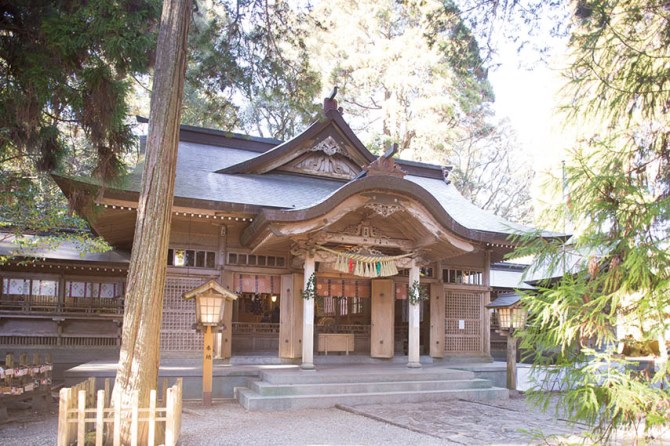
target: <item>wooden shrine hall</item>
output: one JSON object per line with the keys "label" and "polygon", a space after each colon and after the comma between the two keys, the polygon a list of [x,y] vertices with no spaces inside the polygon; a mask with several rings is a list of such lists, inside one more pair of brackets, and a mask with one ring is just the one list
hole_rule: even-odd
{"label": "wooden shrine hall", "polygon": [[[408,367],[419,367],[421,354],[441,358],[466,356],[490,360],[489,334],[490,268],[514,248],[509,236],[532,230],[479,209],[460,195],[448,178],[450,168],[396,159],[393,148],[378,158],[368,151],[344,120],[334,99],[326,98],[322,117],[296,137],[286,142],[186,126],[181,127],[170,245],[162,316],[161,351],[164,357],[197,357],[202,346],[202,335],[194,331],[195,304],[182,298],[183,294],[212,279],[240,297],[226,304],[223,331],[217,335],[217,353],[223,359],[238,355],[272,355],[313,368],[315,354],[365,355],[375,358],[407,357]],[[133,239],[142,167],[141,162],[120,186],[101,189],[92,178],[53,176],[67,197],[84,191],[96,197],[96,208],[85,216],[94,231],[115,247],[113,252],[82,257],[64,249],[41,252],[42,259],[28,264],[10,263],[0,268],[3,286],[0,298],[0,346],[5,349],[19,342],[25,347],[118,352],[125,279]]]}

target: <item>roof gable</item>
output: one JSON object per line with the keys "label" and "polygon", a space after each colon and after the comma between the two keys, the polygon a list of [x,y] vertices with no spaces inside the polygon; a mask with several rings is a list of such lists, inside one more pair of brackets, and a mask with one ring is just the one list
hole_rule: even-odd
{"label": "roof gable", "polygon": [[369,163],[376,159],[355,135],[343,118],[338,110],[329,109],[320,120],[314,123],[303,132],[292,139],[254,158],[218,171],[218,173],[235,174],[260,174],[276,171],[290,172],[322,177],[349,180],[355,178]]}

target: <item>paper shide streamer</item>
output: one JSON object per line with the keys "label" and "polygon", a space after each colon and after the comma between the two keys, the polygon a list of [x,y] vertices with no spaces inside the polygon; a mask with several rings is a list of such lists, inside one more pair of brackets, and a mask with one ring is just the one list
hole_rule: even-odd
{"label": "paper shide streamer", "polygon": [[412,256],[412,253],[395,256],[366,255],[355,253],[337,251],[319,245],[320,250],[337,255],[337,259],[334,268],[340,272],[353,274],[360,277],[386,277],[398,274],[398,270],[396,266],[396,261],[400,259]]}

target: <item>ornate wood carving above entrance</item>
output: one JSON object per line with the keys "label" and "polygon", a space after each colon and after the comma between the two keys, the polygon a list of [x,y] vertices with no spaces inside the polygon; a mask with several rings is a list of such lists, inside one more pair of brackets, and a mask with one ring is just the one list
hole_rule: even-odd
{"label": "ornate wood carving above entrance", "polygon": [[377,214],[385,218],[390,216],[399,211],[403,210],[402,206],[394,204],[376,203],[367,203],[365,207],[372,210]]}
{"label": "ornate wood carving above entrance", "polygon": [[362,168],[350,157],[345,147],[329,135],[316,144],[310,149],[291,163],[282,167],[283,170],[308,174],[349,180],[357,176]]}
{"label": "ornate wood carving above entrance", "polygon": [[368,238],[381,238],[388,239],[389,237],[382,233],[379,229],[374,227],[368,220],[362,220],[359,224],[355,225],[351,225],[345,228],[342,232],[343,234],[363,237]]}

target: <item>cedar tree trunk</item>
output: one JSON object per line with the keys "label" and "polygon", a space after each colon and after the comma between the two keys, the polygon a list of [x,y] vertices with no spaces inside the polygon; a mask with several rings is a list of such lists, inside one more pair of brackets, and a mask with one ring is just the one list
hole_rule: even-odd
{"label": "cedar tree trunk", "polygon": [[[145,163],[140,194],[130,267],[128,273],[121,347],[114,388],[114,396],[120,393],[122,408],[130,405],[132,394],[138,391],[140,407],[148,407],[150,390],[156,388],[160,356],[160,331],[168,245],[169,241],[178,145],[179,125],[185,73],[188,29],[191,16],[192,0],[164,0],[158,40]],[[122,444],[130,444],[130,417],[121,417]],[[146,442],[146,424],[140,428],[140,445]]]}

